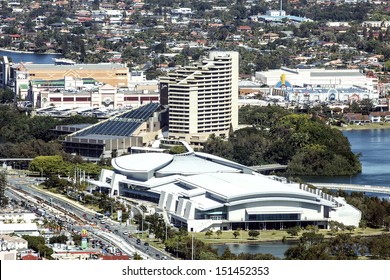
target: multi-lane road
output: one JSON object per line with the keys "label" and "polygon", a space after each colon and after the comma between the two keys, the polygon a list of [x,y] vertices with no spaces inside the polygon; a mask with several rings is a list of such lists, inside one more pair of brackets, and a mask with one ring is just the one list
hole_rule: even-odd
{"label": "multi-lane road", "polygon": [[175,259],[165,252],[157,249],[149,245],[147,241],[137,240],[136,233],[136,226],[122,224],[106,218],[104,224],[95,218],[95,212],[74,201],[33,187],[39,183],[40,179],[25,177],[11,176],[7,176],[9,187],[15,191],[13,195],[10,189],[7,194],[15,197],[18,192],[26,199],[34,200],[38,199],[41,202],[45,202],[46,206],[53,210],[61,211],[63,215],[67,217],[67,226],[82,227],[86,229],[92,234],[106,241],[115,246],[127,254],[131,256],[136,253],[144,259]]}

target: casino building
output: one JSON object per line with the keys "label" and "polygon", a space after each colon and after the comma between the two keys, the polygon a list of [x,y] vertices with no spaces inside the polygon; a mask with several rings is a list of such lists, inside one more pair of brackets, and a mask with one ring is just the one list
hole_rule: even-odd
{"label": "casino building", "polygon": [[184,140],[194,147],[201,146],[208,138],[210,134],[227,137],[231,129],[235,130],[238,126],[238,87],[239,57],[238,52],[229,52],[211,51],[208,56],[190,66],[186,66],[169,73],[166,77],[160,77],[160,104],[169,106],[169,139]]}
{"label": "casino building", "polygon": [[157,211],[161,213],[166,220],[178,227],[185,227],[190,231],[223,230],[240,228],[249,229],[280,229],[295,226],[317,225],[321,228],[327,228],[330,221],[337,221],[347,225],[358,226],[362,212],[347,204],[343,198],[330,196],[317,189],[312,189],[300,184],[287,182],[276,177],[270,177],[257,173],[250,168],[222,158],[208,154],[194,151],[186,144],[188,152],[183,154],[173,155],[162,153],[147,153],[126,155],[112,159],[113,170],[102,170],[99,181],[89,181],[101,190],[105,190],[113,196],[124,196],[156,203]]}

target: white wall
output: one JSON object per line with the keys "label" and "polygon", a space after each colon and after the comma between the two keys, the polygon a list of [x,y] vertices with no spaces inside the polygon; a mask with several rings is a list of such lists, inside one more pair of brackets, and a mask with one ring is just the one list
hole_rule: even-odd
{"label": "white wall", "polygon": [[[228,217],[229,221],[234,221],[236,222],[245,221],[246,215],[246,209],[255,211],[259,212],[270,213],[278,213],[278,207],[281,207],[281,211],[283,207],[288,207],[292,212],[301,213],[301,220],[309,220],[313,219],[318,220],[324,219],[322,207],[318,205],[311,204],[294,201],[281,201],[273,200],[271,201],[260,201],[252,203],[236,205],[228,208]],[[296,211],[292,209],[296,207]]]}
{"label": "white wall", "polygon": [[354,207],[346,203],[346,201],[342,198],[339,197],[335,199],[340,203],[344,204],[344,206],[338,207],[335,211],[331,211],[330,214],[330,220],[340,222],[347,226],[353,226],[358,227],[361,219],[362,214],[361,211]]}

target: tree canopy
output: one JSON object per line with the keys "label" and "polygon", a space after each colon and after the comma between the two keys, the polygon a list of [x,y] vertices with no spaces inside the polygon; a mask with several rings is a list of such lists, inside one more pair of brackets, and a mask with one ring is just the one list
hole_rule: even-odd
{"label": "tree canopy", "polygon": [[350,175],[361,172],[361,165],[359,161],[359,156],[354,154],[351,150],[351,146],[348,140],[340,131],[329,126],[316,114],[297,114],[277,106],[257,107],[244,106],[239,112],[239,119],[242,124],[247,123],[248,127],[238,130],[231,134],[227,140],[211,135],[203,148],[205,152],[217,155],[240,163],[249,166],[277,163],[288,165],[288,175]]}
{"label": "tree canopy", "polygon": [[57,140],[56,142],[57,136],[50,130],[55,128],[58,125],[65,125],[87,123],[95,124],[98,120],[96,118],[76,116],[60,120],[49,116],[38,116],[30,117],[28,111],[21,111],[16,107],[5,105],[0,105],[0,156],[7,158],[32,158],[38,156],[52,156],[61,154],[62,146]]}

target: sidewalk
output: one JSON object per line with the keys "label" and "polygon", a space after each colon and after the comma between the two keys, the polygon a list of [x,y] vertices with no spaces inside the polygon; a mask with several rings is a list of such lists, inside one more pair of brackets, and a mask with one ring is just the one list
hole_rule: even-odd
{"label": "sidewalk", "polygon": [[91,214],[93,214],[97,212],[93,210],[63,195],[54,193],[40,188],[33,184],[29,186],[40,192],[45,193],[51,196],[53,196],[57,198],[67,202],[80,209]]}

